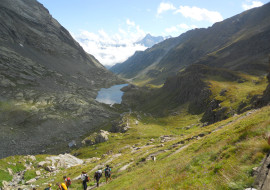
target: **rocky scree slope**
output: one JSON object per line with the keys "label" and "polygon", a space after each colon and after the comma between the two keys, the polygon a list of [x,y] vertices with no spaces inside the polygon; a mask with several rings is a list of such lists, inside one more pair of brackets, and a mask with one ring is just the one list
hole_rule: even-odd
{"label": "rocky scree slope", "polygon": [[[192,30],[183,34],[178,37],[169,39],[162,42],[143,52],[137,53],[121,64],[116,65],[110,70],[122,77],[135,79],[136,82],[143,81],[155,84],[162,84],[168,76],[176,75],[179,71],[187,66],[195,63],[208,65],[212,67],[225,68],[236,71],[241,71],[256,75],[265,74],[267,69],[267,56],[270,51],[269,41],[270,27],[269,21],[270,17],[270,3],[261,7],[252,9],[218,23],[215,23],[212,27]],[[152,54],[156,52],[157,55]]]}
{"label": "rocky scree slope", "polygon": [[0,85],[1,89],[0,94],[0,125],[1,129],[0,136],[0,157],[4,157],[16,154],[39,153],[46,151],[52,152],[60,147],[63,152],[66,148],[68,142],[79,138],[116,114],[115,110],[109,109],[94,100],[100,87],[107,87],[113,84],[123,82],[108,71],[91,55],[87,54],[73,38],[66,29],[62,26],[51,16],[46,8],[35,0],[1,0],[0,5]]}

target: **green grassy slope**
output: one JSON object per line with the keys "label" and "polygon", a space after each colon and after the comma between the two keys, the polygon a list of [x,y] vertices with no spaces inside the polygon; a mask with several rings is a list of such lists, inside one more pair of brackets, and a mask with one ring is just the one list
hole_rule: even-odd
{"label": "green grassy slope", "polygon": [[[113,167],[112,172],[113,180],[107,184],[104,184],[104,176],[101,181],[102,185],[99,189],[243,189],[252,185],[254,178],[252,175],[252,168],[257,167],[269,149],[270,149],[266,142],[265,136],[270,130],[270,105],[261,109],[250,111],[217,123],[205,127],[201,127],[199,122],[200,116],[192,116],[183,112],[180,115],[157,119],[147,116],[137,114],[126,115],[132,128],[126,134],[111,133],[108,142],[102,143],[91,147],[87,147],[74,151],[74,153],[80,153],[80,158],[85,159],[95,156],[102,159],[90,163],[62,170],[54,176],[53,174],[46,178],[41,178],[34,184],[44,187],[47,182],[52,182],[61,181],[64,174],[74,178],[81,174],[81,170],[86,170],[91,177],[95,171],[90,171],[98,165],[108,163]],[[24,157],[12,157],[10,158],[1,160],[1,175],[8,176],[4,174],[7,162],[14,162],[18,163]],[[81,189],[81,182],[78,180],[73,180],[72,189]],[[150,159],[150,155],[155,155],[157,159],[156,162]],[[163,134],[168,136],[168,141],[163,142]],[[129,164],[126,170],[121,170],[122,167]],[[138,125],[135,121],[140,117]],[[46,157],[38,157],[40,161]],[[88,185],[94,185],[93,180]],[[7,177],[4,177],[5,180],[11,180]]]}

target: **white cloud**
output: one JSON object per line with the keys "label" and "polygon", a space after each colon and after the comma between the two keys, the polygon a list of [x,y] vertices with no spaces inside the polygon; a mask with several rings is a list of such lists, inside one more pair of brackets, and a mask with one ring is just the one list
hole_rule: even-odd
{"label": "white cloud", "polygon": [[135,22],[133,22],[128,19],[126,21],[127,25],[135,27],[133,26],[135,26]]}
{"label": "white cloud", "polygon": [[245,10],[252,9],[253,8],[262,6],[264,4],[260,1],[255,1],[249,2],[251,1],[246,1],[246,2],[242,4],[242,8]]}
{"label": "white cloud", "polygon": [[160,3],[160,4],[157,10],[157,15],[159,15],[164,12],[171,10],[175,10],[176,8],[173,4],[169,3],[162,3],[164,2]]}
{"label": "white cloud", "polygon": [[164,30],[168,33],[179,32],[179,30],[176,26],[172,26],[172,27],[167,28]]}
{"label": "white cloud", "polygon": [[135,53],[135,51],[141,50],[142,51],[146,49],[146,47],[142,45],[138,44],[133,44],[143,38],[146,34],[140,27],[133,22],[128,19],[126,21],[127,29],[119,28],[117,33],[110,35],[103,30],[100,30],[96,33],[85,31],[81,31],[79,35],[74,35],[74,38],[78,41],[85,51],[93,55],[104,65],[112,66],[116,63],[119,63],[124,61]]}
{"label": "white cloud", "polygon": [[178,28],[185,29],[190,29],[190,26],[186,25],[188,24],[183,23],[176,26],[180,27]]}
{"label": "white cloud", "polygon": [[192,29],[197,28],[197,26],[195,25],[188,25],[184,23],[180,23],[182,24],[179,24],[175,26],[170,27],[165,29],[165,32],[170,35],[174,35],[171,33],[177,33],[177,35],[181,35],[180,34]]}
{"label": "white cloud", "polygon": [[210,11],[206,9],[202,8],[194,7],[184,6],[180,6],[178,10],[175,11],[175,13],[181,13],[184,17],[189,18],[196,19],[194,20],[201,21],[207,21],[213,23],[218,22],[223,20],[223,18],[221,14],[219,12],[215,11]]}

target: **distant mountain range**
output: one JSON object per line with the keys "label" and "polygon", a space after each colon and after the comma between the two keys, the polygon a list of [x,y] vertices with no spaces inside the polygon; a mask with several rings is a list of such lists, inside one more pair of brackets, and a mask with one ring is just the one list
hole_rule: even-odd
{"label": "distant mountain range", "polygon": [[268,55],[270,51],[270,25],[270,2],[261,7],[252,9],[215,24],[211,27],[191,30],[183,34],[178,37],[165,40],[142,52],[137,52],[125,62],[115,65],[109,70],[125,78],[137,81],[147,81],[148,83],[163,84],[167,77],[175,75],[180,71],[184,69],[189,65],[194,64],[204,64],[213,67],[230,69],[230,70],[246,72],[252,74],[265,74],[268,68],[267,63]]}
{"label": "distant mountain range", "polygon": [[161,42],[169,38],[171,38],[171,36],[167,36],[165,37],[161,36],[157,36],[157,37],[150,35],[152,34],[147,34],[143,39],[137,42],[136,43],[136,44],[140,44],[144,46],[149,48],[156,44]]}

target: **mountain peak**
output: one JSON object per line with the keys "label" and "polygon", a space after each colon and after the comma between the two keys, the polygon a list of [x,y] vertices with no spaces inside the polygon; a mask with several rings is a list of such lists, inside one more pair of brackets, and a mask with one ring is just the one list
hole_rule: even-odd
{"label": "mountain peak", "polygon": [[152,36],[149,32],[144,38],[136,43],[136,44],[140,44],[145,46],[149,48],[156,44],[161,42],[168,38],[169,37],[157,36],[158,37]]}

